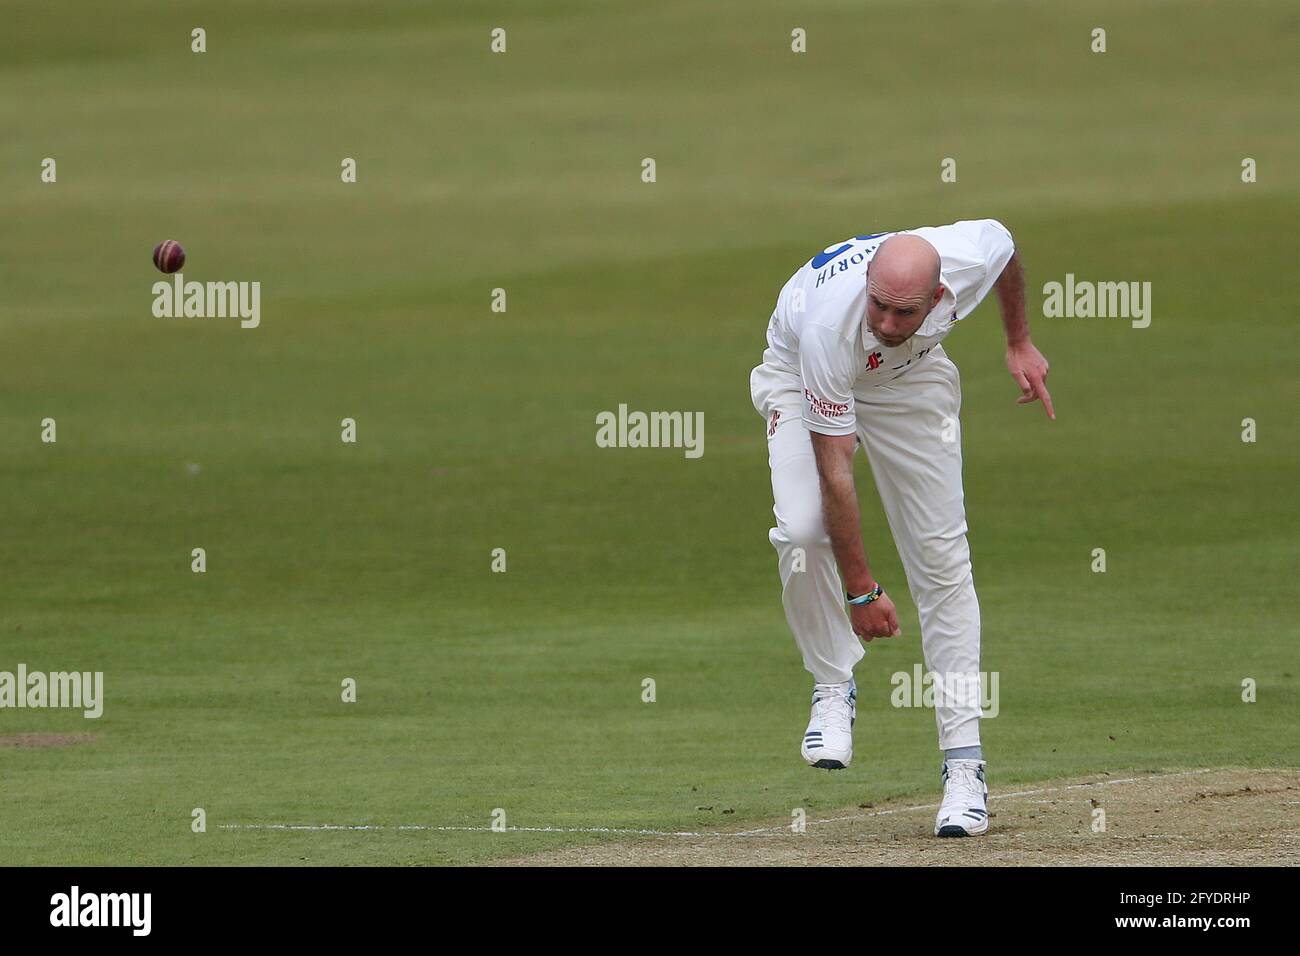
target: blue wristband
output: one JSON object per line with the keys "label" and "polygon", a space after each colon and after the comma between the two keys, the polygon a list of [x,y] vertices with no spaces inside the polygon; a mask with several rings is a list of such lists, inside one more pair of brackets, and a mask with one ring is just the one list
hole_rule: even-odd
{"label": "blue wristband", "polygon": [[883,594],[883,590],[878,582],[872,590],[862,595],[855,597],[846,593],[847,603],[860,606],[869,604],[880,598]]}

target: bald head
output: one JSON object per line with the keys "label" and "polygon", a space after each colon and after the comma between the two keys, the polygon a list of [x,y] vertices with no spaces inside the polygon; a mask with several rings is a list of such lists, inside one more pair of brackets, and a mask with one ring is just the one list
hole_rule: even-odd
{"label": "bald head", "polygon": [[929,242],[916,235],[903,234],[890,237],[884,241],[870,262],[870,281],[880,290],[906,297],[921,296],[928,299],[940,281],[940,255]]}
{"label": "bald head", "polygon": [[942,297],[940,256],[934,247],[923,238],[909,233],[889,237],[883,242],[870,262],[867,272],[867,320],[872,333],[879,341],[890,347],[901,345],[914,333],[926,316]]}

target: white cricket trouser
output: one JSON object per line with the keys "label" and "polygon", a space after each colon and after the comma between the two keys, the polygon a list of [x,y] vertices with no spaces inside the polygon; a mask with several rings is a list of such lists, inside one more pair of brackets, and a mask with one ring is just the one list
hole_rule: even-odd
{"label": "white cricket trouser", "polygon": [[[937,346],[917,364],[889,383],[855,391],[858,441],[864,446],[920,620],[922,647],[927,670],[942,676],[979,674],[980,616],[970,563],[963,495],[959,425],[960,387],[958,369]],[[802,422],[802,385],[797,374],[759,366],[751,378],[754,404],[768,421],[769,453],[776,523],[768,537],[777,552],[786,616],[807,667],[818,683],[846,682],[866,650],[851,628],[845,606],[845,594],[823,519],[820,486],[810,434]],[[940,749],[979,745],[980,706],[974,695],[944,703],[935,695]]]}

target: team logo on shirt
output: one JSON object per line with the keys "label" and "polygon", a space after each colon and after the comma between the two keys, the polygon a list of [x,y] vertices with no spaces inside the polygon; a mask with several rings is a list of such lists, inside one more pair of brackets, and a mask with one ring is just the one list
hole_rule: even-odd
{"label": "team logo on shirt", "polygon": [[[903,363],[903,364],[891,367],[892,371],[899,371],[909,366],[914,361],[921,359],[932,350],[933,345],[918,352]],[[877,351],[871,354],[868,358],[868,362],[866,371],[875,371],[883,366],[883,356],[881,352]]]}

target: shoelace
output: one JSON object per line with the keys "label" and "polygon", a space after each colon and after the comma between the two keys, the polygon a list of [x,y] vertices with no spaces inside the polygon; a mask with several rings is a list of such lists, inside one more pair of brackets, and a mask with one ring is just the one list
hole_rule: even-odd
{"label": "shoelace", "polygon": [[836,694],[827,694],[816,699],[813,706],[813,713],[818,721],[828,728],[832,728],[844,733],[851,733],[851,713],[847,698]]}
{"label": "shoelace", "polygon": [[984,790],[983,785],[978,776],[976,768],[967,766],[954,766],[950,764],[948,768],[948,784],[952,789],[951,797],[960,797],[966,800],[972,805],[982,805],[984,801]]}

